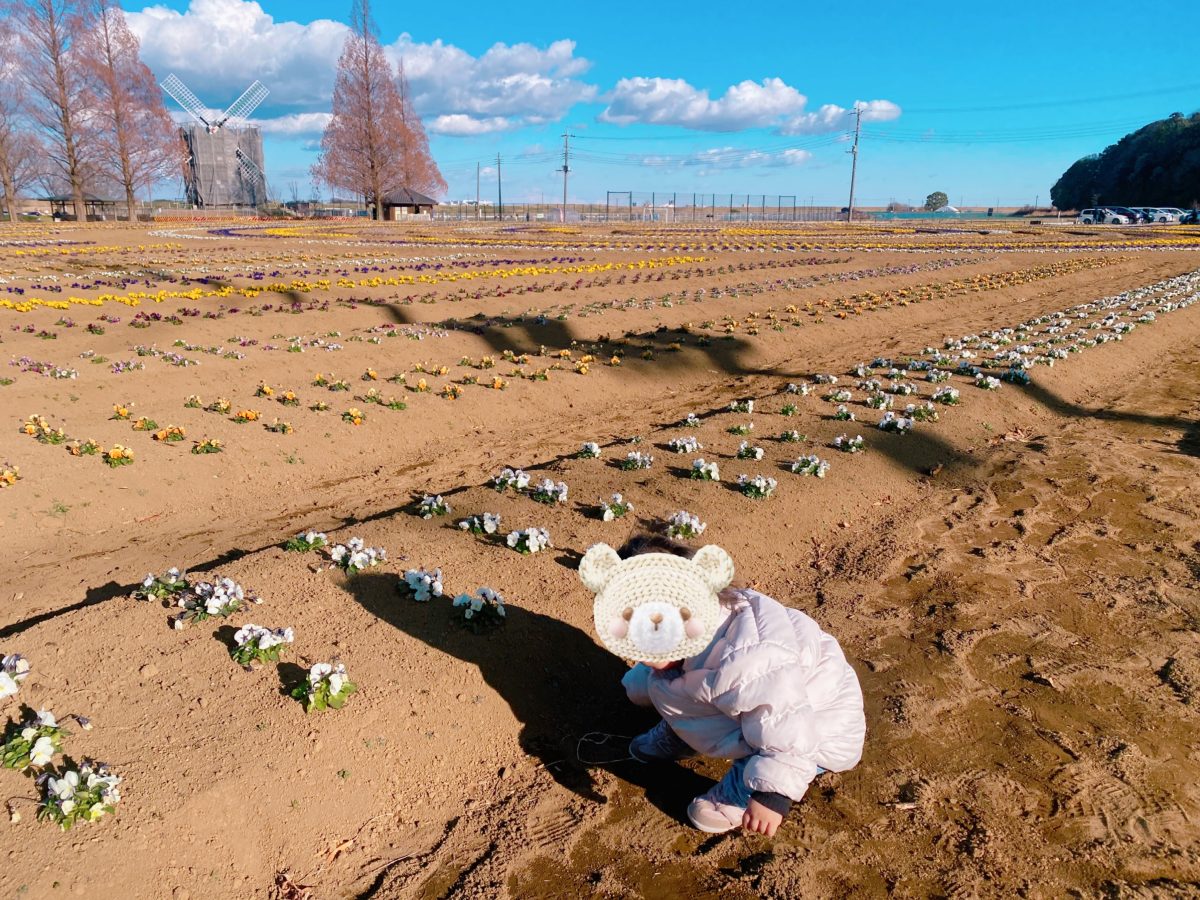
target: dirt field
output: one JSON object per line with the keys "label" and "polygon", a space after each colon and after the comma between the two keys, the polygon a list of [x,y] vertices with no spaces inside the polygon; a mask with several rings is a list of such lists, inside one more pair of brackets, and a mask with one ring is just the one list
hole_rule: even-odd
{"label": "dirt field", "polygon": [[[33,670],[0,712],[15,723],[26,706],[90,718],[90,731],[64,721],[66,757],[104,759],[123,780],[115,813],[65,833],[36,817],[40,789],[31,775],[3,768],[0,892],[5,896],[345,898],[963,896],[1200,897],[1200,478],[1200,276],[1200,229],[1015,229],[984,232],[898,228],[412,227],[326,222],[0,229],[1,471],[20,471],[0,492],[0,653],[26,656]],[[855,771],[821,776],[775,838],[703,835],[686,825],[685,805],[723,773],[725,763],[587,766],[579,742],[590,731],[632,736],[655,721],[628,704],[618,682],[624,666],[591,636],[591,600],[574,571],[583,550],[601,540],[614,545],[682,509],[698,515],[738,565],[738,578],[814,617],[841,642],[865,689],[869,739]],[[175,566],[204,581],[228,575],[263,603],[176,631],[164,603],[129,598],[143,578]],[[448,596],[491,585],[507,598],[507,624],[480,634],[462,626],[446,597],[421,605],[396,589],[405,569],[441,567]],[[385,564],[348,577],[318,552],[285,552],[282,543],[306,528],[387,549]],[[289,693],[312,663],[337,659],[359,688],[342,710],[307,713]],[[281,660],[246,672],[229,658],[235,629],[249,622],[296,631]],[[869,395],[886,394],[898,414],[951,386],[961,399],[905,434],[881,432]],[[489,484],[506,465],[569,484],[568,503],[546,505]],[[548,529],[554,548],[525,557],[505,545],[504,533],[534,526]],[[1012,353],[1029,363],[1028,376],[986,391],[959,363],[1000,378]],[[111,468],[74,441],[132,448],[133,464]],[[472,536],[456,523],[483,511],[502,515],[499,536]],[[735,484],[740,473],[778,479],[772,498],[752,501]],[[635,507],[627,517],[603,523],[597,503],[618,491]],[[813,453],[830,464],[822,480],[792,473],[790,462]],[[424,519],[416,509],[424,494],[441,494],[453,512]],[[719,463],[719,483],[688,478],[694,457]],[[654,455],[651,469],[624,471],[618,464],[632,450]],[[838,435],[865,437],[864,453],[843,453],[830,445]],[[692,435],[704,449],[676,455],[668,440]],[[742,440],[764,448],[763,460],[736,458]],[[577,458],[583,441],[601,444],[600,459]],[[856,421],[835,420],[839,389]],[[205,438],[221,441],[220,453],[190,453]],[[171,425],[186,432],[179,442],[154,440]]]}

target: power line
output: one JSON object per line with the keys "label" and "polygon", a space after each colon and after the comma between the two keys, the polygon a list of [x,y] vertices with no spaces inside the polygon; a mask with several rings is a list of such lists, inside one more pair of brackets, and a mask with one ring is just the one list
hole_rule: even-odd
{"label": "power line", "polygon": [[1003,111],[1080,105],[1094,103],[1103,103],[1120,100],[1176,94],[1200,89],[1200,83],[1189,84],[1118,94],[1069,99],[1045,100],[1023,103],[979,106],[931,108],[908,108],[904,110],[906,114],[961,113]]}
{"label": "power line", "polygon": [[1038,143],[1127,133],[1145,125],[1143,120],[1122,123],[1100,124],[1044,129],[1026,129],[1009,131],[969,132],[906,131],[889,129],[869,130],[868,135],[874,140],[894,143],[967,144]]}

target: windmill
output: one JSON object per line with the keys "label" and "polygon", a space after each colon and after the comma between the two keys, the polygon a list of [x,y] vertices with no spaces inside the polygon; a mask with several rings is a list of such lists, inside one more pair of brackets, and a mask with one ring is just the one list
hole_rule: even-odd
{"label": "windmill", "polygon": [[181,80],[171,73],[160,85],[195,121],[185,123],[181,128],[181,135],[187,147],[189,158],[185,167],[185,195],[188,201],[198,207],[257,206],[268,199],[266,181],[263,171],[262,137],[258,127],[244,121],[262,102],[270,92],[256,80],[222,113],[214,116]]}

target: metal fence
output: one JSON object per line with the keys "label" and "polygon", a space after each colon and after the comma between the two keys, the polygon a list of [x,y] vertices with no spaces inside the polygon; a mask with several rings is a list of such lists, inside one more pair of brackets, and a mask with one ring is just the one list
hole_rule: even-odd
{"label": "metal fence", "polygon": [[605,202],[563,205],[552,203],[505,203],[502,208],[493,203],[484,203],[477,207],[472,203],[444,204],[436,207],[433,215],[436,220],[447,221],[461,220],[551,222],[613,222],[672,223],[753,223],[835,221],[846,219],[844,208],[814,205],[810,198],[800,198],[795,195],[677,192],[607,191]]}

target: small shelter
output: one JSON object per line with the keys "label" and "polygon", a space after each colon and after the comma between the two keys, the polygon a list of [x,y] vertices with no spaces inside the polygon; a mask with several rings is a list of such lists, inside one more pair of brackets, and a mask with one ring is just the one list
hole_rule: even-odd
{"label": "small shelter", "polygon": [[[85,204],[85,216],[88,221],[101,221],[111,218],[115,219],[118,201],[109,199],[103,199],[87,192],[83,196]],[[74,202],[73,197],[66,195],[58,195],[40,198],[50,204],[52,216],[63,219],[74,219]]]}
{"label": "small shelter", "polygon": [[382,198],[384,213],[384,219],[388,221],[395,221],[401,218],[417,215],[431,216],[433,208],[438,203],[433,199],[420,193],[407,188],[400,188],[385,194]]}

